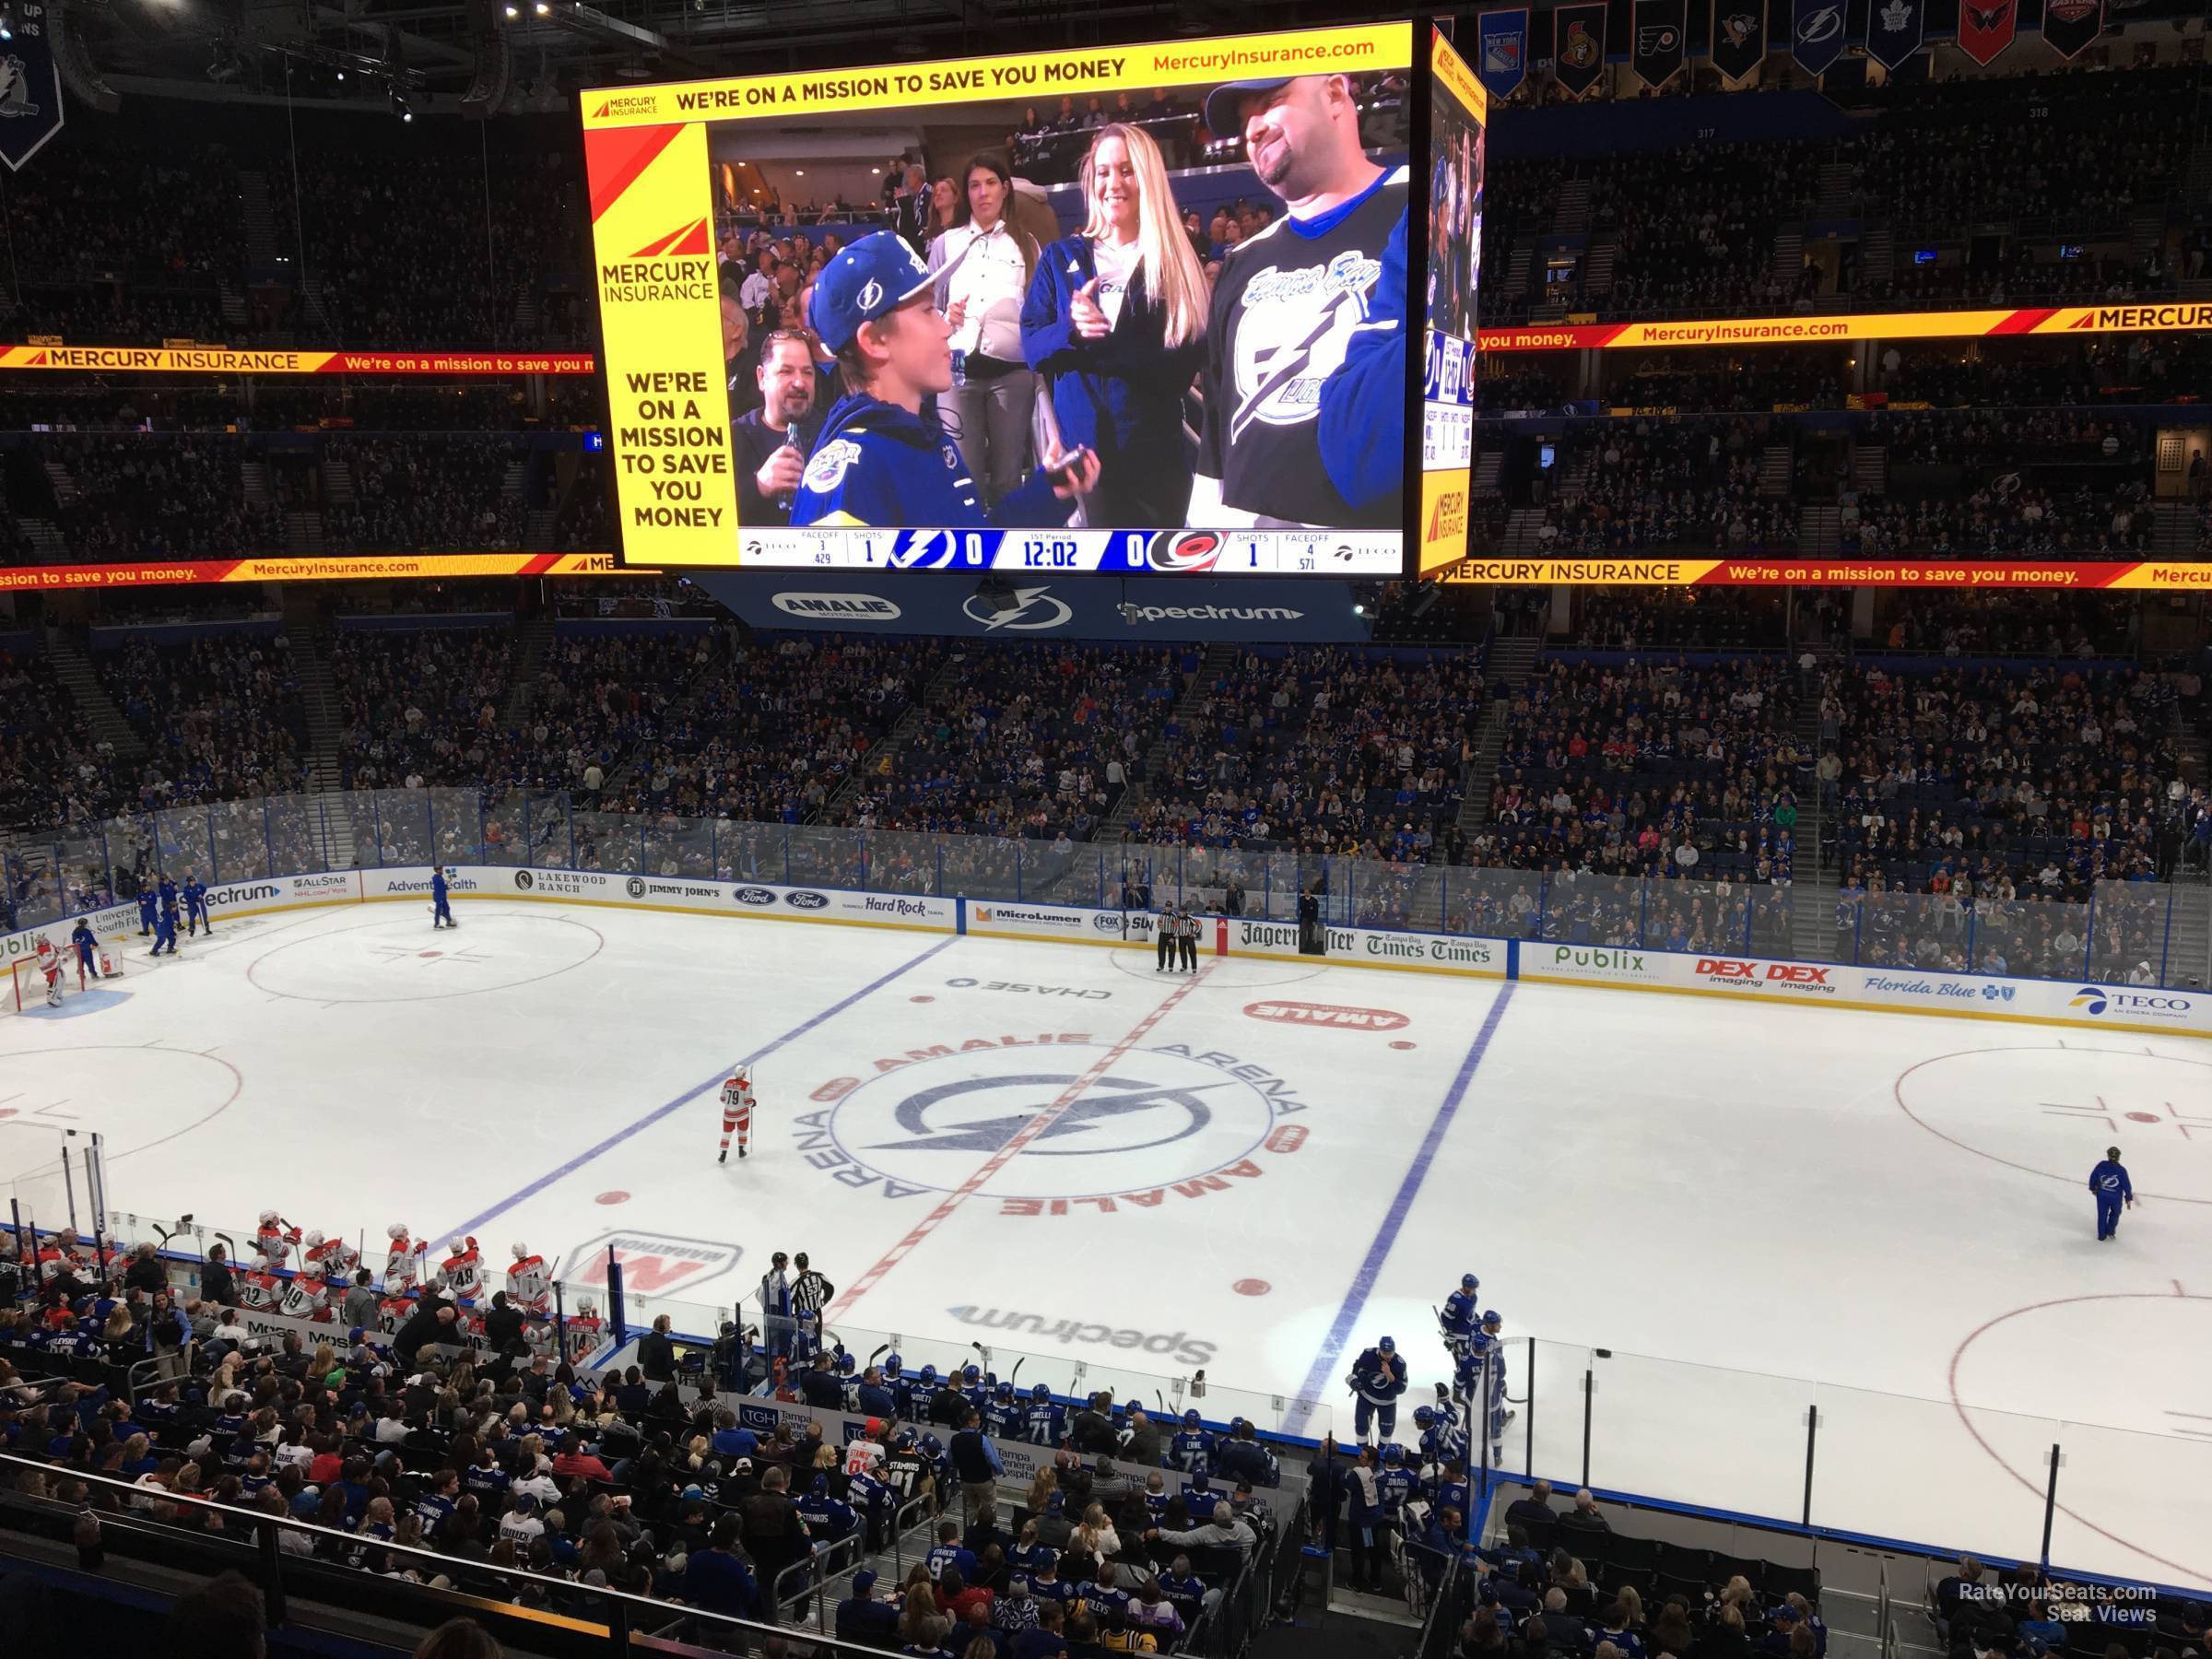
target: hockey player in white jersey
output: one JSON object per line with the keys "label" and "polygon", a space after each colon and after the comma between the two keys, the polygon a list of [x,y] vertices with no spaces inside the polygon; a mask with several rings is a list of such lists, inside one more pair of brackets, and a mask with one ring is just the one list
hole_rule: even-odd
{"label": "hockey player in white jersey", "polygon": [[542,1319],[549,1310],[551,1290],[549,1274],[543,1258],[531,1253],[525,1243],[518,1241],[512,1246],[513,1258],[506,1272],[505,1289],[510,1306],[532,1319]]}
{"label": "hockey player in white jersey", "polygon": [[417,1288],[424,1277],[429,1245],[429,1241],[412,1240],[406,1223],[394,1223],[386,1229],[390,1242],[383,1277],[383,1287],[386,1297],[396,1298],[406,1296]]}
{"label": "hockey player in white jersey", "polygon": [[726,1163],[733,1134],[736,1139],[739,1158],[743,1160],[748,1154],[754,1100],[748,1068],[740,1065],[734,1067],[722,1088],[723,1130],[718,1162]]}
{"label": "hockey player in white jersey", "polygon": [[451,1295],[457,1300],[473,1301],[482,1297],[484,1288],[482,1258],[475,1238],[467,1237],[449,1240],[448,1253],[440,1269],[445,1279]]}
{"label": "hockey player in white jersey", "polygon": [[301,1243],[301,1230],[287,1222],[277,1210],[268,1209],[261,1213],[255,1239],[255,1249],[274,1269],[286,1267],[291,1249]]}

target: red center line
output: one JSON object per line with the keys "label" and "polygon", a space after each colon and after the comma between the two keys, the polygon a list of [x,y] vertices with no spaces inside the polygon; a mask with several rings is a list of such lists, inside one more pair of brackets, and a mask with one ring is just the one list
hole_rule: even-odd
{"label": "red center line", "polygon": [[1042,1111],[1030,1119],[877,1262],[847,1289],[825,1318],[848,1319],[854,1306],[964,1202],[1054,1123],[1210,973],[1215,963],[1211,960],[1181,982],[1166,998],[1094,1063]]}

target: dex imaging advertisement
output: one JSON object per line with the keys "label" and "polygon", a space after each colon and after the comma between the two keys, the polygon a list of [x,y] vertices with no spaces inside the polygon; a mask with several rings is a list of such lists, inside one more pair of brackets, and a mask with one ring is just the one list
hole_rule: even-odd
{"label": "dex imaging advertisement", "polygon": [[1472,458],[1487,96],[1484,85],[1441,34],[1431,41],[1425,352],[1422,411],[1422,496],[1418,528],[1420,572],[1435,570],[1465,554]]}
{"label": "dex imaging advertisement", "polygon": [[582,104],[623,560],[638,566],[1396,576],[1405,566],[1409,269],[1412,25],[1396,24],[584,92]]}

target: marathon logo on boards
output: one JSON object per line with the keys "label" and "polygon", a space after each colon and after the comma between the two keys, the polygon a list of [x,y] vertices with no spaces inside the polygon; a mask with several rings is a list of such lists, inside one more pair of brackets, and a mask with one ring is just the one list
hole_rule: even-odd
{"label": "marathon logo on boards", "polygon": [[1067,1346],[1082,1345],[1103,1346],[1172,1359],[1185,1365],[1197,1366],[1211,1364],[1218,1351],[1217,1342],[1192,1337],[1186,1331],[1159,1334],[1074,1318],[972,1306],[947,1308],[947,1312],[963,1324],[1002,1332],[1009,1336],[1040,1337]]}
{"label": "marathon logo on boards", "polygon": [[1698,978],[1730,988],[1757,989],[1762,987],[1776,987],[1833,994],[1830,968],[1790,962],[1764,962],[1728,959],[1699,958],[1693,970]]}
{"label": "marathon logo on boards", "polygon": [[597,1288],[606,1286],[610,1254],[621,1265],[626,1293],[650,1296],[677,1294],[724,1277],[735,1268],[744,1253],[741,1245],[641,1231],[617,1231],[604,1234],[563,1254],[563,1284]]}
{"label": "marathon logo on boards", "polygon": [[1243,1011],[1248,1017],[1280,1023],[1362,1031],[1383,1031],[1400,1029],[1410,1023],[1407,1016],[1390,1010],[1290,1001],[1263,1001],[1246,1005]]}
{"label": "marathon logo on boards", "polygon": [[603,892],[607,888],[612,878],[603,874],[560,870],[539,870],[517,869],[514,873],[514,885],[521,891],[535,890],[551,895],[583,896]]}

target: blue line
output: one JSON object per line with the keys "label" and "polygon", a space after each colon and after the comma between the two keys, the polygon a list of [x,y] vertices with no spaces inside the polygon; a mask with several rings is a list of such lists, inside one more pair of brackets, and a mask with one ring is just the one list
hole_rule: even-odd
{"label": "blue line", "polygon": [[[450,1237],[474,1234],[503,1213],[571,1174],[717,1086],[728,1075],[726,1066],[679,1096],[660,1106],[444,1235],[429,1235]],[[957,936],[948,936],[742,1058],[736,1064],[751,1065],[848,1009],[957,942]]]}
{"label": "blue line", "polygon": [[[1300,1390],[1300,1402],[1316,1401],[1345,1348],[1435,1157],[1506,1010],[1515,985],[1510,981],[1501,985],[1384,1217]],[[1311,1407],[1296,1403],[1285,1421],[1286,1433],[1297,1434],[1302,1429]]]}

